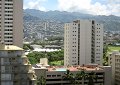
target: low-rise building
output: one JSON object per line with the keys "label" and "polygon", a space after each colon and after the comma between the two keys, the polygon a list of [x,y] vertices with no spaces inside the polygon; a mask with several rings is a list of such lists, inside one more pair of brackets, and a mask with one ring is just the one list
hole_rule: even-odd
{"label": "low-rise building", "polygon": [[108,58],[108,62],[109,64],[112,68],[112,84],[115,85],[120,85],[120,52],[119,51],[115,51],[111,53],[110,53]]}
{"label": "low-rise building", "polygon": [[[46,85],[75,85],[73,84],[78,85],[89,85],[87,84],[91,82],[92,81],[94,81],[92,82],[96,85],[111,85],[111,66],[107,66],[91,65],[93,64],[89,65],[79,66],[80,65],[72,66],[47,66],[36,64],[38,65],[34,66],[34,69],[36,74],[38,78],[38,79],[42,77],[40,76],[44,77],[45,81],[46,81]],[[83,72],[86,76],[80,78],[79,79],[77,75],[82,76],[81,72]],[[94,77],[96,77],[96,81],[95,79]],[[92,78],[92,79],[91,81],[90,79]]]}

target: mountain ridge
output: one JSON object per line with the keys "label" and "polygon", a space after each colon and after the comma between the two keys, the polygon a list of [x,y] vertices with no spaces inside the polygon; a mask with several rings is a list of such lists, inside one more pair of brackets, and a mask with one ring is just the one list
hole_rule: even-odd
{"label": "mountain ridge", "polygon": [[[63,12],[59,11],[48,11],[46,12],[38,10],[32,9],[28,9],[24,10],[24,12],[34,17],[36,17],[42,20],[53,20],[63,22],[63,23],[70,22],[77,19],[91,19],[96,20],[96,21],[104,24],[105,26],[105,30],[116,31],[116,30],[120,30],[117,26],[115,27],[114,25],[118,24],[116,25],[120,24],[120,17],[112,15],[107,16],[103,15],[97,15],[99,16],[96,15],[84,14],[77,12],[71,12],[61,11]],[[112,22],[113,26],[111,26],[111,24]],[[110,26],[108,26],[109,24]]]}
{"label": "mountain ridge", "polygon": [[[98,22],[103,24],[104,26],[104,31],[120,31],[120,17],[112,15],[107,16],[103,15],[96,15],[84,14],[77,12],[71,12],[61,11],[63,12],[59,11],[48,11],[46,12],[38,10],[32,9],[28,9],[24,10],[24,27],[25,37],[27,36],[28,38],[28,35],[30,39],[31,35],[33,39],[34,38],[36,37],[36,34],[38,38],[42,36],[60,36],[62,35],[63,37],[64,31],[63,26],[64,28],[64,23],[71,22],[74,20],[83,19],[87,19],[94,20]],[[45,24],[47,23],[49,25],[46,30]]]}

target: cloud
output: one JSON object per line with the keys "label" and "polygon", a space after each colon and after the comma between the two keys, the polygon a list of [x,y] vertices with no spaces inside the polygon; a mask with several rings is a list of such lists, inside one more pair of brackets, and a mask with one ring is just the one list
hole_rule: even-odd
{"label": "cloud", "polygon": [[26,8],[33,9],[37,9],[42,11],[46,11],[46,8],[41,5],[43,3],[47,1],[45,0],[29,0],[25,2],[24,9],[28,9]]}
{"label": "cloud", "polygon": [[98,2],[99,0],[96,2],[92,3],[91,4],[92,0],[58,0],[58,8],[60,11],[64,11],[75,12],[87,13],[95,15],[110,15],[111,14],[120,16],[120,0],[106,0],[107,3],[105,4],[100,4],[102,3]]}

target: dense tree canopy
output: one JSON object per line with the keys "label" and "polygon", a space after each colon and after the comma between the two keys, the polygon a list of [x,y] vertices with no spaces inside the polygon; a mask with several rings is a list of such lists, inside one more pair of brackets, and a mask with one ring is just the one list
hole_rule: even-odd
{"label": "dense tree canopy", "polygon": [[30,46],[30,44],[24,44],[23,47],[23,49],[28,50],[33,50],[33,48],[34,47]]}
{"label": "dense tree canopy", "polygon": [[64,58],[64,50],[59,50],[61,51],[49,52],[34,52],[30,53],[27,55],[29,59],[31,64],[34,64],[39,63],[41,57],[42,58],[46,58],[44,57],[48,58],[49,62],[61,60],[65,59]]}

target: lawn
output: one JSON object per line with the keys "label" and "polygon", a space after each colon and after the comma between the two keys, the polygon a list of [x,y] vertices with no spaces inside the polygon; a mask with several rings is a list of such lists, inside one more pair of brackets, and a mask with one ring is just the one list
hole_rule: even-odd
{"label": "lawn", "polygon": [[[103,65],[108,65],[108,59],[109,53],[111,53],[116,50],[119,51],[120,51],[120,46],[116,46],[108,45],[107,53],[106,55],[106,51],[104,56],[104,58],[103,56],[104,61]],[[106,48],[106,47],[105,46],[105,48]]]}
{"label": "lawn", "polygon": [[112,52],[112,51],[116,50],[120,51],[120,46],[110,46],[112,45],[108,46],[108,52]]}
{"label": "lawn", "polygon": [[63,62],[63,60],[59,61],[55,61],[48,63],[51,65],[55,65],[60,66],[58,65],[63,65],[64,60]]}

